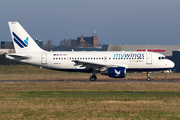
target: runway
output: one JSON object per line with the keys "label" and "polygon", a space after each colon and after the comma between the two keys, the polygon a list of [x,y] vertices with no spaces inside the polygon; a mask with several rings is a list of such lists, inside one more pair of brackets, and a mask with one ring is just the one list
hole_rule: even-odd
{"label": "runway", "polygon": [[113,80],[101,80],[97,81],[99,80],[95,81],[81,80],[0,80],[0,83],[31,83],[40,82],[38,83],[45,82],[72,82],[76,83],[77,82],[84,83],[88,82],[89,83],[103,83],[101,82],[110,83],[108,82],[114,83],[129,82],[135,82],[150,83],[177,83],[177,82],[179,83],[180,81],[178,80],[153,80],[149,81],[143,80],[145,81],[139,80],[120,80],[122,81],[118,80],[119,81]]}

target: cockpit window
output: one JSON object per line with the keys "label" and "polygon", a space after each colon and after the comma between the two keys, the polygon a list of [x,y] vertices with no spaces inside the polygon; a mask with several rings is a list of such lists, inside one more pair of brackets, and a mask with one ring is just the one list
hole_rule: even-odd
{"label": "cockpit window", "polygon": [[160,57],[157,59],[161,60],[168,59],[165,57]]}

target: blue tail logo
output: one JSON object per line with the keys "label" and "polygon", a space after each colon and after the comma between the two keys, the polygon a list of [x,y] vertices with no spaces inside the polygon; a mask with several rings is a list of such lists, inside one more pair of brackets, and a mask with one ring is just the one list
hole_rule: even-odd
{"label": "blue tail logo", "polygon": [[28,46],[28,36],[24,41]]}
{"label": "blue tail logo", "polygon": [[23,48],[28,46],[28,36],[24,41],[19,38],[13,31],[12,34],[13,34],[15,43],[20,47]]}

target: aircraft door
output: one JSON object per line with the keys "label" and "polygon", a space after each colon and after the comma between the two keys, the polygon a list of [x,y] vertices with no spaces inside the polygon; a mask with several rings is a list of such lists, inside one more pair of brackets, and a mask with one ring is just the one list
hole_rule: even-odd
{"label": "aircraft door", "polygon": [[152,54],[151,53],[147,53],[146,56],[146,64],[152,64]]}
{"label": "aircraft door", "polygon": [[43,53],[41,56],[41,64],[47,64],[47,54]]}

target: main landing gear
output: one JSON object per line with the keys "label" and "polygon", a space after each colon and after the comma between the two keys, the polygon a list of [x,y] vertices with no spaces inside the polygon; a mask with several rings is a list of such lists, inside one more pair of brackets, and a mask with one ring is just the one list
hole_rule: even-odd
{"label": "main landing gear", "polygon": [[151,81],[150,75],[148,70],[147,72],[147,81]]}
{"label": "main landing gear", "polygon": [[90,78],[90,81],[96,81],[97,77],[94,75],[93,74]]}
{"label": "main landing gear", "polygon": [[99,71],[93,70],[92,76],[90,77],[90,81],[96,81],[97,78],[95,74],[99,73],[97,72]]}

